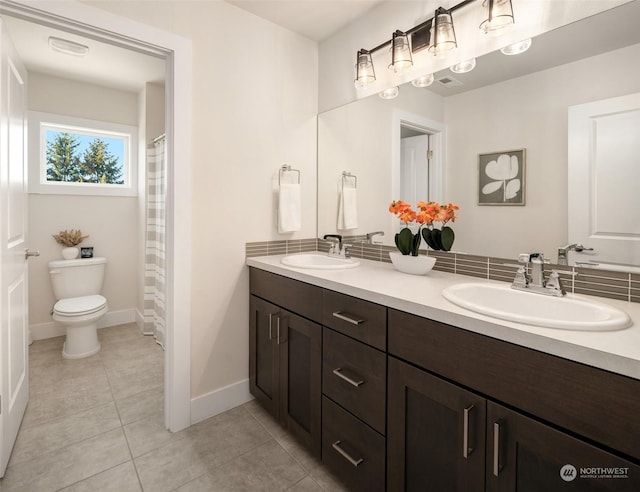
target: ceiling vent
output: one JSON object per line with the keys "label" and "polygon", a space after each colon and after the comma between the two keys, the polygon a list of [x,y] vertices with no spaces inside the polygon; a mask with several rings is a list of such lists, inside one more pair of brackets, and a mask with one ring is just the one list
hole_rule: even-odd
{"label": "ceiling vent", "polygon": [[444,76],[436,80],[436,82],[446,87],[457,87],[462,86],[462,83],[458,80],[453,77],[449,76]]}

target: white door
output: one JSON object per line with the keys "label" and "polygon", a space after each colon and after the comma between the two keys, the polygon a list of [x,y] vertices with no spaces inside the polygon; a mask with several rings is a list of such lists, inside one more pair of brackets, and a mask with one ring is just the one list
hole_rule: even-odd
{"label": "white door", "polygon": [[406,201],[415,206],[417,201],[430,201],[429,192],[429,161],[428,157],[429,145],[429,135],[425,134],[401,139],[401,194],[402,200]]}
{"label": "white door", "polygon": [[617,264],[640,266],[640,195],[638,188],[640,181],[640,138],[640,93],[569,107],[569,145],[568,152],[569,175],[568,206],[569,214],[568,239],[570,243],[580,243],[594,250],[572,255],[575,261],[597,263],[610,268]]}
{"label": "white door", "polygon": [[0,20],[1,47],[0,72],[0,266],[0,399],[0,476],[4,476],[5,471],[28,400],[28,272],[25,252],[27,245],[27,205],[25,157],[25,137],[26,71],[18,58],[1,18]]}

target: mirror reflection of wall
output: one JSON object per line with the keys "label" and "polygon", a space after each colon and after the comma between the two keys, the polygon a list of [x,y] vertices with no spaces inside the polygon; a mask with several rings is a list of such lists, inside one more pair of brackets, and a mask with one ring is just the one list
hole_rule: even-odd
{"label": "mirror reflection of wall", "polygon": [[[454,75],[463,85],[452,89],[437,83],[439,78],[453,75],[448,71],[436,74],[436,83],[425,89],[414,88],[409,84],[401,85],[399,98],[388,101],[372,96],[319,115],[318,164],[319,177],[334,173],[331,163],[324,159],[325,133],[330,131],[328,120],[340,122],[344,142],[350,141],[349,127],[372,136],[365,141],[375,146],[378,159],[360,160],[356,150],[342,149],[343,155],[351,155],[350,166],[362,166],[358,174],[363,183],[358,193],[362,233],[389,226],[387,207],[390,200],[406,198],[391,195],[389,177],[392,173],[393,153],[392,130],[387,133],[394,109],[418,114],[442,124],[446,130],[445,159],[446,176],[443,196],[435,199],[460,204],[459,218],[454,225],[457,251],[481,255],[511,258],[524,251],[541,251],[553,262],[558,248],[568,242],[567,196],[570,183],[567,176],[568,109],[575,105],[640,92],[640,66],[632,61],[640,59],[640,32],[629,19],[637,19],[640,12],[639,2],[632,2],[534,39],[530,51],[516,57],[506,57],[499,53],[486,55],[491,61],[479,57],[475,72]],[[527,149],[526,205],[522,207],[478,207],[478,155],[513,149]],[[319,235],[335,231],[323,218],[326,196],[323,180],[319,178]],[[473,85],[470,76],[484,65],[492,67],[491,81]],[[368,200],[363,193],[368,180],[378,175],[377,187]],[[564,47],[567,40],[572,40],[572,47],[590,51],[567,54]],[[507,79],[499,79],[500,66],[509,66]],[[514,75],[511,63],[525,66],[524,72]],[[578,33],[590,33],[591,41],[579,42]],[[554,64],[550,59],[556,52],[563,56]],[[385,243],[392,244],[393,234],[385,234]],[[480,79],[486,78],[486,73],[476,72]]]}

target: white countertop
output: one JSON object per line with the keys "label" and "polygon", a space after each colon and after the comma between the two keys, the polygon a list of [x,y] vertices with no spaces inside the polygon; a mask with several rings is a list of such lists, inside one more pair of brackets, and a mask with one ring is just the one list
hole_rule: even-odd
{"label": "white countertop", "polygon": [[640,380],[640,303],[635,303],[583,296],[579,297],[609,304],[628,313],[634,324],[625,330],[602,332],[576,331],[546,328],[506,321],[478,314],[457,306],[442,297],[441,292],[447,287],[455,284],[471,282],[504,283],[437,271],[432,271],[423,276],[409,275],[396,271],[391,264],[366,260],[362,260],[359,268],[343,270],[321,270],[290,268],[281,263],[282,255],[247,258],[246,265],[380,304],[391,308],[459,327],[474,332],[635,378]]}

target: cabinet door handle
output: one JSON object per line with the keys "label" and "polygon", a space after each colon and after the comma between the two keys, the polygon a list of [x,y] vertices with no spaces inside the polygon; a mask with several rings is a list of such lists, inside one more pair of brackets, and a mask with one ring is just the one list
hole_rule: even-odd
{"label": "cabinet door handle", "polygon": [[333,312],[333,316],[337,318],[347,322],[354,325],[359,325],[365,322],[365,320],[358,317],[350,313],[342,311]]}
{"label": "cabinet door handle", "polygon": [[277,338],[277,342],[278,346],[281,342],[280,335],[280,320],[281,318],[279,314],[276,318],[276,328]]}
{"label": "cabinet door handle", "polygon": [[500,472],[503,468],[500,463],[500,429],[501,421],[496,421],[493,425],[493,476],[498,477]]}
{"label": "cabinet door handle", "polygon": [[269,340],[273,340],[273,317],[278,315],[275,313],[269,313],[268,317],[269,319]]}
{"label": "cabinet door handle", "polygon": [[470,431],[470,414],[475,405],[471,405],[463,409],[463,456],[466,460],[473,451],[473,447],[470,446],[470,437],[469,439]]}
{"label": "cabinet door handle", "polygon": [[360,459],[355,459],[340,447],[341,442],[340,440],[333,442],[332,446],[335,450],[355,467],[357,467],[364,461],[361,457]]}
{"label": "cabinet door handle", "polygon": [[342,379],[356,388],[363,384],[364,384],[364,380],[361,379],[355,380],[347,376],[341,372],[343,368],[337,368],[332,371],[334,375]]}

